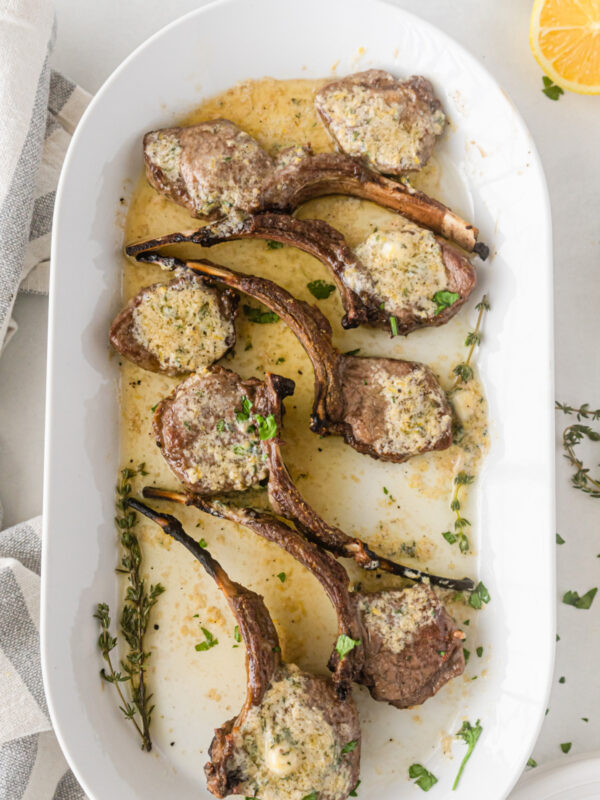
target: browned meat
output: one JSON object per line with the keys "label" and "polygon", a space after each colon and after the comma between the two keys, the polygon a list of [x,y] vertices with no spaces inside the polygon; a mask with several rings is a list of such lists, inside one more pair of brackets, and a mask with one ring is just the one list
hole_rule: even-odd
{"label": "browned meat", "polygon": [[[338,637],[329,663],[339,692],[345,697],[348,689],[347,682],[353,680],[368,687],[374,699],[388,702],[400,709],[420,704],[436,693],[447,681],[464,671],[463,636],[432,589],[422,583],[403,590],[386,590],[373,593],[354,593],[350,591],[348,576],[342,567],[313,544],[272,515],[205,500],[197,496],[192,496],[146,487],[144,497],[165,499],[196,507],[207,513],[249,527],[261,536],[279,545],[306,567],[321,583],[330,598],[338,619]],[[351,638],[353,646],[342,658],[337,648],[342,645],[344,635]]]}
{"label": "browned meat", "polygon": [[[248,216],[242,219],[228,218],[190,233],[176,233],[128,246],[127,255],[135,256],[166,244],[192,242],[207,248],[223,242],[246,238],[268,239],[294,246],[316,257],[330,269],[340,294],[345,313],[342,322],[342,327],[349,328],[366,323],[390,329],[393,323],[396,333],[406,334],[418,328],[442,325],[455,315],[471,294],[476,282],[475,270],[470,261],[457,249],[441,238],[407,220],[388,229],[375,231],[353,250],[347,244],[342,234],[322,220],[301,220],[285,215],[269,213]],[[449,304],[438,303],[440,294],[452,293]]]}
{"label": "browned meat", "polygon": [[111,325],[109,339],[113,347],[127,359],[146,369],[174,376],[196,371],[212,364],[223,356],[235,343],[234,319],[239,298],[233,291],[216,289],[212,281],[193,276],[187,271],[168,283],[145,287],[130,300]]}
{"label": "browned meat", "polygon": [[449,447],[452,440],[450,405],[432,370],[423,364],[395,359],[360,357],[340,354],[332,345],[330,323],[317,308],[297,299],[273,282],[254,276],[241,274],[205,261],[181,261],[151,253],[138,255],[138,260],[161,264],[164,268],[186,267],[199,274],[210,277],[259,300],[283,319],[300,341],[312,362],[315,374],[315,393],[311,429],[321,435],[340,435],[355,449],[378,459],[400,462],[418,454]]}
{"label": "browned meat", "polygon": [[169,515],[161,515],[136,500],[129,500],[130,506],[156,522],[165,532],[186,547],[214,579],[226,598],[235,617],[246,648],[247,692],[244,706],[238,715],[217,729],[209,751],[210,760],[206,765],[207,787],[218,799],[233,794],[256,797],[266,800],[298,800],[314,792],[322,800],[343,800],[357,784],[360,766],[360,731],[358,715],[351,694],[340,700],[331,680],[300,670],[296,665],[283,662],[277,633],[261,596],[232,581],[214,558],[185,532],[177,519]]}
{"label": "browned meat", "polygon": [[266,423],[272,412],[264,395],[263,384],[256,379],[243,380],[232,372],[216,366],[204,373],[193,374],[177,386],[172,393],[158,404],[154,416],[154,429],[157,443],[174,474],[190,489],[201,494],[215,494],[246,489],[256,485],[268,476],[268,467],[261,443],[261,430],[257,426],[255,414]]}
{"label": "browned meat", "polygon": [[156,190],[189,209],[196,217],[214,219],[220,215],[257,213],[263,211],[291,212],[304,202],[319,196],[338,194],[360,197],[391,209],[449,239],[470,252],[475,251],[483,258],[487,257],[489,249],[477,241],[478,230],[439,202],[416,190],[407,182],[391,180],[370,169],[362,160],[342,153],[313,154],[310,148],[293,147],[281,152],[276,163],[249,135],[227,120],[216,120],[184,128],[173,128],[150,132],[144,138],[144,156],[148,181]]}
{"label": "browned meat", "polygon": [[437,138],[443,133],[447,122],[445,115],[429,81],[420,76],[414,76],[402,82],[387,71],[373,69],[353,74],[327,84],[315,95],[315,107],[339,149],[348,155],[362,157],[373,168],[385,174],[401,175],[406,172],[418,170],[429,160]]}
{"label": "browned meat", "polygon": [[267,375],[264,383],[254,379],[243,381],[234,372],[214,367],[203,375],[192,375],[158,406],[155,415],[155,434],[163,455],[176,476],[191,492],[189,503],[194,504],[194,497],[215,495],[249,488],[268,478],[269,494],[273,507],[297,523],[305,536],[338,556],[352,558],[365,569],[380,569],[415,580],[426,580],[435,585],[459,591],[473,589],[473,583],[469,579],[457,580],[427,574],[380,557],[359,539],[353,538],[323,521],[301,496],[292,481],[281,457],[279,433],[282,427],[283,399],[294,392],[294,382],[277,375]]}

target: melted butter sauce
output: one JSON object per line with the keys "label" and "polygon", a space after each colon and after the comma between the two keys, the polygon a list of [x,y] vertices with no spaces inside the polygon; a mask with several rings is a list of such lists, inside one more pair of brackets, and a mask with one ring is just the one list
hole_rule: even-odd
{"label": "melted butter sauce", "polygon": [[[307,429],[313,397],[313,373],[309,360],[285,324],[254,324],[242,312],[236,320],[237,342],[234,354],[220,362],[245,377],[262,377],[267,369],[295,379],[297,392],[286,401],[284,458],[301,492],[325,519],[409,564],[452,576],[476,575],[477,525],[477,483],[471,487],[462,512],[475,523],[470,535],[473,555],[463,556],[440,535],[454,524],[450,505],[454,476],[460,468],[476,475],[487,446],[487,409],[481,386],[475,379],[461,408],[465,433],[462,444],[397,465],[375,461],[354,451],[337,436],[321,439]],[[154,695],[153,739],[172,765],[204,786],[203,769],[214,728],[240,711],[245,691],[244,646],[235,647],[233,618],[217,587],[185,550],[172,542],[153,524],[141,519],[137,527],[149,582],[162,582],[166,589],[152,615],[146,646],[153,652],[147,676]],[[235,580],[262,594],[277,626],[285,660],[323,674],[336,634],[335,617],[324,592],[307,571],[279,549],[247,530],[186,508],[163,506],[177,515],[192,536],[205,538],[211,551]],[[447,325],[392,339],[384,331],[365,328],[344,332],[339,324],[343,311],[337,291],[324,301],[314,300],[306,285],[317,278],[332,282],[328,270],[315,259],[290,247],[269,250],[265,241],[227,242],[204,252],[190,245],[171,249],[182,256],[201,257],[275,280],[297,297],[317,304],[333,324],[335,344],[342,352],[359,348],[361,354],[413,359],[430,364],[446,390],[453,385],[452,367],[465,358],[464,339],[475,318],[474,306],[481,292]],[[362,787],[374,792],[405,776],[407,767],[441,745],[440,733],[454,730],[472,680],[469,666],[467,677],[456,679],[419,709],[417,725],[412,715],[372,701],[362,687],[355,690],[363,727]],[[202,103],[183,123],[188,124],[222,116],[237,123],[272,153],[289,145],[310,143],[315,151],[332,150],[332,142],[312,109],[312,97],[323,81],[265,79],[242,83]],[[179,380],[145,371],[121,360],[122,463],[132,467],[144,461],[149,475],[133,479],[134,496],[147,484],[177,488],[177,483],[154,444],[151,408],[174,388]],[[183,209],[157,194],[142,177],[131,198],[125,228],[125,243],[178,230],[193,230],[200,224]],[[298,210],[300,218],[320,217],[335,226],[354,247],[378,226],[399,224],[396,214],[356,198],[331,197],[314,200]],[[470,200],[452,167],[433,159],[412,183],[468,215]],[[128,299],[143,286],[172,277],[155,266],[123,262],[123,300]],[[348,564],[350,575],[366,589],[401,586],[398,579],[366,573]],[[477,634],[477,613],[460,605],[456,610],[459,623],[470,617],[469,640]],[[207,651],[196,652],[194,645],[204,640],[200,625],[207,627],[220,643]],[[276,576],[285,571],[285,583]]]}

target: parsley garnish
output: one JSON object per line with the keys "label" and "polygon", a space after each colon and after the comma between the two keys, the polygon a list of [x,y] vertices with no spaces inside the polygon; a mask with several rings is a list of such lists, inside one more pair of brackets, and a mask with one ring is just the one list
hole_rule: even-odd
{"label": "parsley garnish", "polygon": [[481,658],[483,654],[484,648],[481,646],[480,646],[476,648],[476,652],[478,657]]}
{"label": "parsley garnish", "polygon": [[201,629],[205,637],[205,641],[195,645],[195,651],[206,651],[217,645],[218,645],[218,640],[205,628],[201,625]]}
{"label": "parsley garnish", "polygon": [[261,441],[268,440],[277,435],[277,425],[273,414],[269,414],[266,418],[256,413],[255,418],[257,425],[259,437]]}
{"label": "parsley garnish", "polygon": [[352,740],[343,746],[341,750],[341,754],[343,755],[351,752],[355,750],[357,746],[358,742],[358,740]]}
{"label": "parsley garnish", "polygon": [[267,311],[261,311],[261,309],[244,304],[243,309],[245,315],[251,322],[259,324],[269,324],[279,321],[279,317],[275,312]]}
{"label": "parsley garnish", "polygon": [[203,538],[201,538],[198,542],[199,546],[204,549],[205,548],[207,547],[207,541]]}
{"label": "parsley garnish", "polygon": [[313,296],[317,299],[327,299],[335,290],[335,285],[331,284],[319,279],[307,283],[307,287]]}
{"label": "parsley garnish", "polygon": [[560,747],[563,753],[568,754],[571,749],[572,745],[571,741],[566,743],[562,743],[561,742]]}
{"label": "parsley garnish", "polygon": [[554,101],[558,100],[560,96],[564,94],[564,90],[559,86],[555,84],[549,77],[544,75],[542,78],[544,88],[541,91],[550,99]]}
{"label": "parsley garnish", "polygon": [[491,598],[487,589],[481,580],[475,589],[471,594],[469,598],[469,605],[473,608],[478,609],[482,608],[482,605],[489,603]]}
{"label": "parsley garnish", "polygon": [[459,294],[455,292],[445,291],[439,291],[434,294],[432,299],[437,305],[435,313],[436,316],[449,307],[456,303],[459,298]]}
{"label": "parsley garnish", "polygon": [[467,664],[470,657],[470,651],[467,649],[463,647],[463,653],[465,662],[465,666]]}
{"label": "parsley garnish", "polygon": [[217,422],[216,426],[216,430],[220,433],[222,433],[225,429],[225,419],[221,419]]}
{"label": "parsley garnish", "polygon": [[241,398],[241,403],[242,411],[236,412],[236,420],[239,422],[249,421],[251,410],[252,405],[246,395]]}
{"label": "parsley garnish", "polygon": [[349,794],[350,797],[356,797],[357,795],[357,790],[361,782],[361,780],[359,779],[356,784],[354,788]]}
{"label": "parsley garnish", "polygon": [[284,572],[279,572],[276,577],[283,583],[286,581],[286,573]]}
{"label": "parsley garnish", "polygon": [[338,637],[336,644],[336,650],[341,659],[342,659],[357,646],[361,644],[361,640],[355,640],[345,634],[338,635]]}
{"label": "parsley garnish", "polygon": [[422,765],[418,763],[414,763],[409,768],[409,778],[415,779],[415,784],[421,788],[425,792],[429,791],[438,781],[438,779]]}
{"label": "parsley garnish", "polygon": [[530,757],[527,762],[527,766],[530,767],[534,768],[538,766],[537,762],[531,757]]}
{"label": "parsley garnish", "polygon": [[565,540],[561,537],[559,533],[556,533],[556,544],[561,545],[565,543]]}
{"label": "parsley garnish", "polygon": [[452,788],[456,790],[465,766],[471,756],[477,742],[483,730],[479,718],[473,727],[469,721],[464,721],[461,728],[455,736],[462,738],[467,745],[467,752],[464,757]]}
{"label": "parsley garnish", "polygon": [[582,596],[579,596],[578,592],[569,590],[563,595],[562,602],[565,604],[573,606],[576,608],[586,610],[590,608],[598,590],[597,588],[592,588]]}
{"label": "parsley garnish", "polygon": [[271,240],[267,240],[267,248],[270,250],[274,250],[283,248],[284,244],[282,242]]}
{"label": "parsley garnish", "polygon": [[394,337],[398,335],[398,331],[397,320],[395,316],[391,316],[389,320],[391,329],[392,337]]}
{"label": "parsley garnish", "polygon": [[304,800],[317,800],[318,794],[317,796],[317,792],[313,790],[312,792],[311,792],[303,798],[301,799]]}

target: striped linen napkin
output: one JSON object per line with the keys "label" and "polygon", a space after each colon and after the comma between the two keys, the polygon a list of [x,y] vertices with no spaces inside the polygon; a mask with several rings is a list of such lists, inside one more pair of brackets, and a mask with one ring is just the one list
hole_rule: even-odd
{"label": "striped linen napkin", "polygon": [[[54,35],[53,11],[48,0],[0,0],[0,253],[0,352],[18,328],[10,316],[18,290],[44,294],[48,292],[50,237],[55,192],[61,165],[73,131],[90,98],[88,94],[48,67]],[[85,795],[65,761],[51,726],[41,675],[39,631],[39,609],[41,545],[41,517],[0,532],[0,800],[85,800]],[[3,520],[0,504],[0,528]]]}

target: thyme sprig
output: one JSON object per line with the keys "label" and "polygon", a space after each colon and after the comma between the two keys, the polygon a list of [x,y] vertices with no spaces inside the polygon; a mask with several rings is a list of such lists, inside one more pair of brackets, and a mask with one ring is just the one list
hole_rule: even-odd
{"label": "thyme sprig", "polygon": [[[144,646],[144,636],[147,630],[151,610],[165,589],[160,583],[150,586],[149,593],[141,574],[142,554],[138,539],[133,530],[138,521],[137,514],[126,505],[131,492],[131,481],[137,474],[147,475],[144,464],[140,464],[136,470],[127,467],[121,471],[119,483],[116,488],[117,496],[116,502],[117,514],[115,521],[119,531],[122,549],[121,566],[115,571],[128,575],[128,583],[120,619],[120,632],[130,649],[120,661],[120,671],[115,670],[110,654],[119,641],[110,632],[110,615],[108,603],[99,603],[94,614],[100,625],[98,645],[107,666],[100,670],[101,678],[115,686],[121,702],[120,709],[126,718],[133,723],[142,741],[142,749],[149,751],[153,748],[150,733],[151,718],[154,706],[150,704],[152,697],[148,692],[145,678],[146,664],[151,654]],[[129,683],[129,700],[126,696],[120,684]]]}
{"label": "thyme sprig", "polygon": [[466,532],[466,528],[471,526],[470,521],[461,515],[461,504],[459,495],[461,488],[471,484],[475,480],[475,476],[470,475],[461,470],[454,478],[454,491],[450,506],[451,510],[455,512],[456,518],[454,524],[454,532],[448,530],[441,535],[451,544],[458,542],[459,548],[462,553],[468,552],[470,548],[469,540]]}
{"label": "thyme sprig", "polygon": [[588,425],[581,424],[582,419],[600,420],[600,409],[590,410],[588,402],[577,408],[556,402],[554,407],[567,415],[575,414],[578,422],[568,426],[563,430],[562,441],[565,457],[575,470],[570,479],[572,486],[594,498],[600,498],[600,477],[595,478],[590,475],[590,468],[585,466],[583,462],[576,454],[575,448],[587,438],[590,442],[600,442],[600,431],[595,430]]}
{"label": "thyme sprig", "polygon": [[469,332],[465,340],[465,347],[469,348],[467,352],[467,356],[465,360],[454,367],[453,373],[456,377],[453,385],[451,391],[458,389],[461,384],[467,383],[473,378],[474,372],[471,363],[476,346],[480,345],[481,341],[481,329],[484,312],[490,310],[490,306],[487,295],[484,295],[482,299],[476,306],[478,313],[475,329]]}

